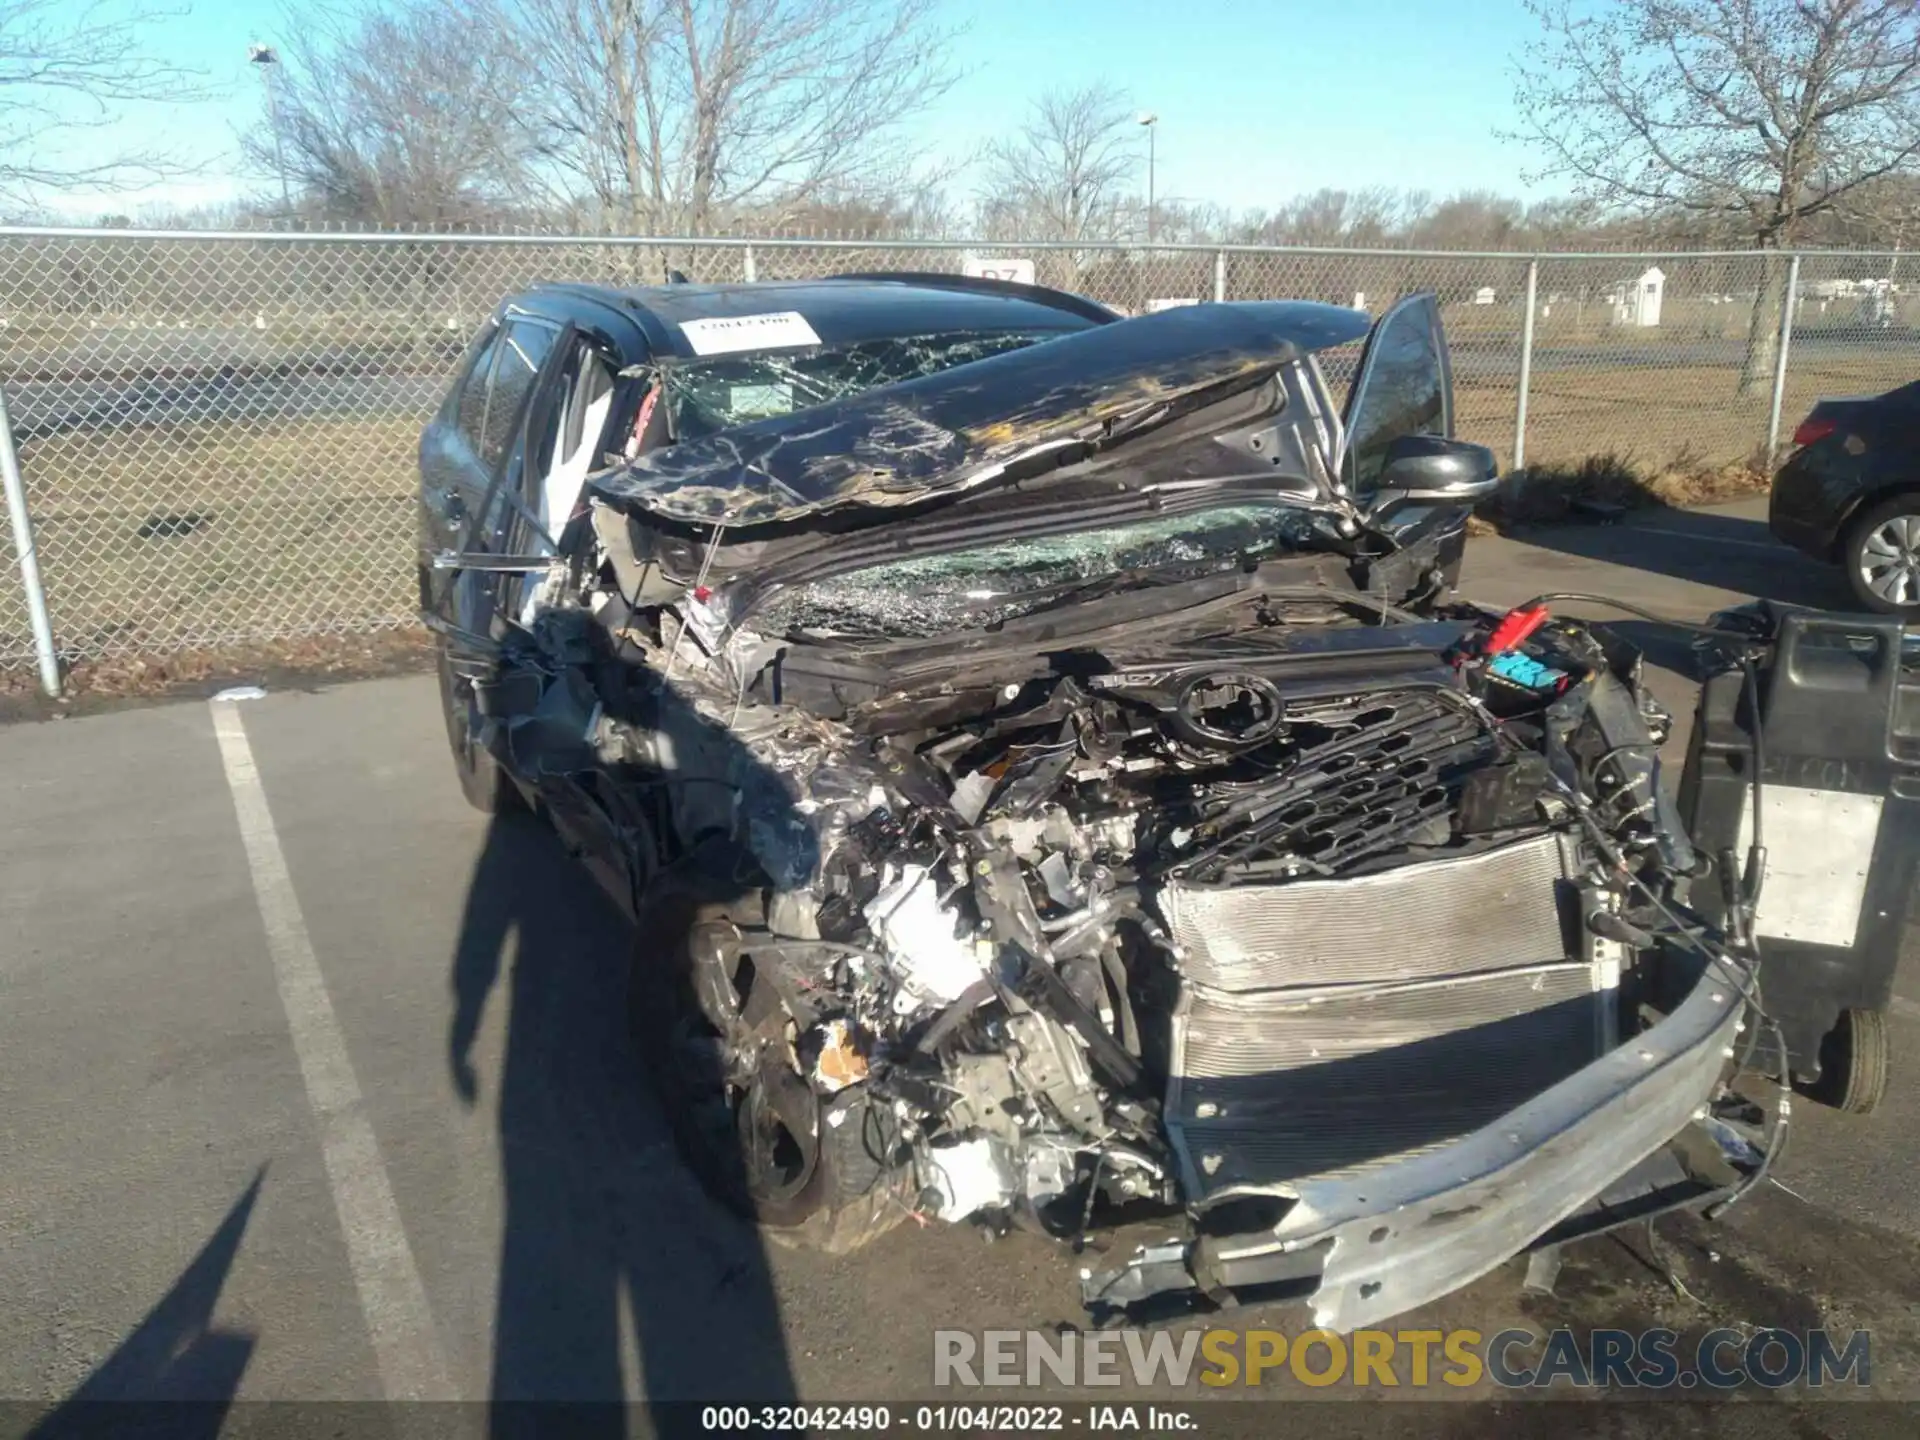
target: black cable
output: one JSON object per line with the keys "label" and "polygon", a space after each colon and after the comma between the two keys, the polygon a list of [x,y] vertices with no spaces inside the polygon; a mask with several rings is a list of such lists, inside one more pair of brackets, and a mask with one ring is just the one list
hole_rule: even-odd
{"label": "black cable", "polygon": [[1634,750],[1653,751],[1657,756],[1660,746],[1653,742],[1626,741],[1611,746],[1592,762],[1592,769],[1596,772],[1622,752]]}
{"label": "black cable", "polygon": [[1593,816],[1590,809],[1575,791],[1554,777],[1554,784],[1586,828],[1603,856],[1673,927],[1675,932],[1712,964],[1724,967],[1734,987],[1762,1019],[1777,1026],[1777,1022],[1761,1008],[1757,987],[1746,983],[1727,954],[1717,952],[1692,931],[1675,911],[1643,880],[1626,865],[1625,857]]}
{"label": "black cable", "polygon": [[[1763,1182],[1785,1148],[1790,1116],[1790,1065],[1782,1026],[1760,1003],[1757,969],[1750,985],[1739,975],[1729,956],[1716,953],[1688,928],[1656,892],[1624,864],[1624,860],[1581,799],[1563,784],[1561,788],[1608,861],[1674,926],[1682,938],[1713,964],[1721,965],[1754,1014],[1756,1023],[1741,1061],[1750,1060],[1758,1035],[1758,1024],[1763,1021],[1770,1029],[1781,1069],[1774,1123],[1758,1165],[1730,1195],[1704,1212],[1705,1219],[1716,1219]],[[1530,599],[1522,608],[1563,601],[1604,605],[1655,623],[1725,642],[1746,641],[1737,648],[1750,706],[1752,745],[1750,788],[1753,821],[1742,904],[1749,917],[1756,906],[1764,862],[1761,809],[1764,742],[1761,735],[1759,689],[1753,639],[1716,628],[1673,620],[1627,602],[1584,592],[1549,592]],[[1625,746],[1616,746],[1601,758],[1605,760]]]}
{"label": "black cable", "polygon": [[1096,1154],[1078,1227],[1073,1237],[1073,1247],[1077,1253],[1083,1248],[1085,1237],[1090,1226],[1097,1195],[1097,1187],[1106,1158],[1105,1150],[1099,1150]]}
{"label": "black cable", "polygon": [[[1750,1065],[1759,1040],[1760,1027],[1757,1023],[1748,1029],[1745,1042],[1735,1064],[1736,1073],[1746,1072]],[[1761,994],[1762,981],[1757,971],[1752,982],[1755,995]]]}
{"label": "black cable", "polygon": [[1702,1212],[1705,1220],[1716,1220],[1764,1181],[1785,1151],[1789,1129],[1790,1105],[1790,1084],[1784,1034],[1780,1026],[1769,1018],[1769,1024],[1782,1068],[1773,1126],[1761,1154],[1760,1162],[1728,1196]]}
{"label": "black cable", "polygon": [[1672,619],[1639,606],[1610,597],[1584,592],[1548,592],[1531,598],[1518,608],[1530,608],[1537,605],[1566,601],[1601,605],[1622,611],[1654,623],[1723,641],[1745,641],[1750,645],[1754,643],[1751,639],[1723,629]]}
{"label": "black cable", "polygon": [[[1761,1162],[1730,1195],[1704,1212],[1705,1219],[1715,1219],[1763,1182],[1785,1147],[1790,1115],[1791,1069],[1783,1029],[1761,1004],[1757,970],[1748,984],[1727,955],[1718,955],[1680,922],[1678,915],[1642,880],[1623,865],[1622,858],[1577,795],[1567,792],[1576,814],[1587,828],[1604,855],[1637,890],[1678,929],[1680,936],[1712,963],[1720,966],[1755,1016],[1755,1039],[1760,1021],[1769,1027],[1781,1068],[1775,1112],[1775,1122],[1762,1153]],[[1746,1050],[1750,1058],[1753,1046],[1751,1040]]]}
{"label": "black cable", "polygon": [[1751,735],[1751,755],[1750,792],[1752,811],[1752,827],[1743,886],[1749,916],[1756,910],[1766,855],[1762,830],[1762,778],[1765,766],[1765,757],[1760,692],[1757,669],[1751,654],[1742,654],[1741,661],[1748,700]]}

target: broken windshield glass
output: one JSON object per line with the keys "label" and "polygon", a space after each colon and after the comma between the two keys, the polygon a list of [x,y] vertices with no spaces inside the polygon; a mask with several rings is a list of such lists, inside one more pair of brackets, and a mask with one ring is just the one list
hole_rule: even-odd
{"label": "broken windshield glass", "polygon": [[709,435],[734,426],[789,414],[884,386],[934,373],[1055,337],[1055,332],[1012,331],[996,333],[953,333],[886,339],[799,352],[736,355],[674,366],[666,377],[675,438],[682,441]]}
{"label": "broken windshield glass", "polygon": [[1162,517],[1065,535],[1013,539],[971,550],[886,563],[792,587],[767,601],[753,621],[757,631],[807,637],[924,638],[1008,620],[1068,600],[1085,599],[1111,588],[1125,588],[1226,571],[1308,547],[1311,519],[1304,512],[1275,504],[1246,504],[1179,516]]}

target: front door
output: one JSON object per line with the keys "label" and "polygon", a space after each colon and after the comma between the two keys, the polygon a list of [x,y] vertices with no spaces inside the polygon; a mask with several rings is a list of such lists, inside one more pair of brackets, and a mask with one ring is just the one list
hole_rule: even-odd
{"label": "front door", "polygon": [[1392,442],[1413,434],[1455,439],[1451,368],[1437,297],[1425,292],[1400,300],[1376,323],[1367,342],[1347,405],[1340,476],[1374,530],[1386,536],[1406,554],[1440,570],[1449,585],[1456,583],[1471,503],[1414,500],[1376,493]]}

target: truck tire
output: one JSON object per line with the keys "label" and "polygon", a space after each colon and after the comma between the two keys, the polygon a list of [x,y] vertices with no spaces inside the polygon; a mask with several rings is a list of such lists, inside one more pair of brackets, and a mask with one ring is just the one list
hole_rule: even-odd
{"label": "truck tire", "polygon": [[1820,1102],[1845,1113],[1864,1115],[1872,1112],[1881,1102],[1887,1089],[1889,1064],[1889,1039],[1886,1011],[1877,1009],[1843,1009],[1838,1021],[1821,1043],[1821,1076],[1808,1093]]}

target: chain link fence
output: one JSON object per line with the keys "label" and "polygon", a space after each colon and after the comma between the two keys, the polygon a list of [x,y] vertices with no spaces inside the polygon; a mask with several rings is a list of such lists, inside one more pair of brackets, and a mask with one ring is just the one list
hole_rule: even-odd
{"label": "chain link fence", "polygon": [[[1775,425],[1790,427],[1821,394],[1883,391],[1920,374],[1920,276],[1904,279],[1899,254],[1526,255],[1284,249],[450,236],[226,235],[0,229],[0,368],[56,644],[63,659],[102,659],[403,627],[414,623],[414,447],[467,341],[502,297],[542,280],[652,285],[676,270],[693,281],[774,280],[866,271],[958,273],[970,262],[1030,260],[1038,280],[1134,313],[1167,303],[1299,297],[1380,311],[1403,293],[1438,293],[1452,346],[1460,433],[1534,469],[1605,454],[1650,465],[1764,463]],[[29,666],[36,656],[16,557],[0,585],[0,669]],[[1358,346],[1322,359],[1342,389],[1350,380]],[[1794,319],[1783,373],[1779,346],[1782,303]]]}

